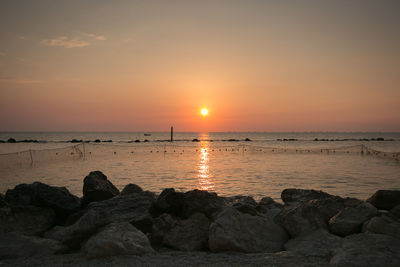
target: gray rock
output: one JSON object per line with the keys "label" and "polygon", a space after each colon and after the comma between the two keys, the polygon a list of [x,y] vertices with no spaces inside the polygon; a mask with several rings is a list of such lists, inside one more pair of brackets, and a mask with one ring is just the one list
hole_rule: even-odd
{"label": "gray rock", "polygon": [[167,246],[176,249],[186,251],[190,251],[203,250],[207,248],[208,242],[208,237],[209,227],[210,223],[208,218],[204,214],[200,213],[195,213],[187,219],[183,220],[177,220],[170,229],[170,230],[165,233],[162,243]]}
{"label": "gray rock", "polygon": [[39,207],[48,207],[53,209],[56,215],[56,223],[63,224],[68,216],[80,210],[80,199],[72,194],[64,187],[58,187],[50,186],[39,182],[35,182],[31,184],[22,184],[18,185],[13,189],[7,190],[5,197],[6,202],[12,205],[31,205]]}
{"label": "gray rock", "polygon": [[374,266],[379,267],[383,266],[388,267],[395,267],[400,266],[400,240],[386,235],[362,233],[363,234],[356,234],[348,236],[344,238],[341,247],[335,250],[330,261],[331,266]]}
{"label": "gray rock", "polygon": [[400,219],[400,205],[398,205],[396,206],[390,210],[391,215],[392,214],[399,219]]}
{"label": "gray rock", "polygon": [[308,202],[309,200],[318,199],[330,198],[335,197],[331,195],[322,191],[311,190],[305,189],[296,189],[292,188],[290,189],[284,189],[281,194],[281,198],[283,202],[288,203],[293,203],[293,202],[297,203],[304,202]]}
{"label": "gray rock", "polygon": [[55,215],[53,210],[49,208],[44,208],[32,206],[19,206],[5,205],[2,207],[0,207],[0,233],[17,232],[27,235],[41,235],[55,224]]}
{"label": "gray rock", "polygon": [[395,219],[390,216],[383,214],[379,216],[374,217],[366,223],[364,227],[364,231],[372,233],[389,235],[396,238],[400,239],[400,221]]}
{"label": "gray rock", "polygon": [[118,195],[119,195],[119,191],[107,178],[102,172],[98,171],[92,171],[84,179],[83,191],[82,206],[85,207],[92,202],[106,200]]}
{"label": "gray rock", "polygon": [[355,233],[361,232],[362,224],[377,214],[377,209],[369,203],[364,202],[354,207],[347,207],[342,210],[336,215],[329,220],[329,230],[336,235],[345,236]]}
{"label": "gray rock", "polygon": [[144,231],[147,229],[151,229],[152,219],[149,210],[152,206],[155,200],[153,195],[147,192],[143,192],[139,193],[134,193],[126,195],[120,195],[110,199],[98,202],[93,202],[88,206],[83,214],[74,224],[64,227],[59,227],[46,233],[46,237],[58,240],[72,248],[79,248],[82,241],[86,240],[100,228],[113,222],[129,222],[139,229]]}
{"label": "gray rock", "polygon": [[252,216],[248,214],[241,213],[232,207],[226,207],[216,215],[215,220],[210,226],[209,235],[209,247],[211,251],[216,252],[230,251],[245,252],[275,252],[283,250],[283,244],[287,241],[288,236],[284,229],[273,222],[270,218],[261,216]]}
{"label": "gray rock", "polygon": [[292,237],[294,237],[302,233],[311,232],[319,228],[328,229],[328,220],[347,206],[361,203],[361,200],[351,199],[345,199],[338,197],[322,197],[324,198],[310,200],[307,202],[302,202],[296,206],[286,205],[279,215],[279,221],[280,223]]}
{"label": "gray rock", "polygon": [[138,193],[143,191],[143,189],[139,186],[135,184],[129,184],[125,186],[121,192],[121,195],[124,195],[134,193]]}
{"label": "gray rock", "polygon": [[218,211],[226,205],[222,197],[220,197],[215,193],[211,193],[207,191],[199,190],[198,189],[186,192],[184,198],[183,211],[182,218],[188,218],[193,214],[197,212],[202,213],[208,217],[208,218],[212,218],[213,214]]}
{"label": "gray rock", "polygon": [[156,217],[164,213],[168,213],[173,215],[176,216],[181,216],[183,212],[183,206],[185,195],[184,193],[175,191],[174,188],[166,188],[168,189],[164,189],[158,197],[156,202],[151,211],[152,214]]}
{"label": "gray rock", "polygon": [[371,203],[373,205],[378,209],[389,210],[400,204],[400,191],[398,190],[377,190],[368,200],[367,198],[367,202]]}
{"label": "gray rock", "polygon": [[88,258],[101,258],[120,255],[141,255],[154,252],[146,235],[127,222],[120,223],[112,223],[103,228],[96,234],[91,237],[86,243],[83,248]]}
{"label": "gray rock", "polygon": [[27,257],[41,255],[41,256],[64,252],[66,250],[65,246],[61,245],[58,241],[31,236],[25,236],[21,234],[13,232],[13,233],[0,234],[0,259],[7,259],[14,258]]}
{"label": "gray rock", "polygon": [[224,199],[226,204],[232,206],[237,203],[250,205],[251,206],[256,206],[257,204],[257,203],[252,197],[248,196],[236,195],[238,196],[226,197]]}
{"label": "gray rock", "polygon": [[295,252],[308,257],[315,257],[324,258],[325,260],[329,260],[333,250],[340,247],[342,238],[331,234],[324,229],[319,229],[310,233],[299,235],[299,236],[289,240],[284,246],[287,251]]}

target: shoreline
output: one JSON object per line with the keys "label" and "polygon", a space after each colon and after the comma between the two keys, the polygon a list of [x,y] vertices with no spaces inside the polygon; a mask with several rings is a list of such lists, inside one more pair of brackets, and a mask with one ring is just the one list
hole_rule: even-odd
{"label": "shoreline", "polygon": [[[72,195],[65,187],[53,187],[41,183],[23,184],[7,191],[5,195],[0,197],[0,257],[3,264],[20,265],[136,265],[157,265],[164,266],[181,265],[259,265],[298,266],[299,261],[305,266],[331,265],[336,266],[350,265],[395,266],[400,264],[400,216],[400,190],[379,190],[365,201],[352,198],[343,198],[320,191],[303,189],[284,189],[281,194],[282,204],[267,196],[258,201],[248,196],[221,197],[214,193],[198,190],[179,192],[171,188],[163,191],[158,196],[133,184],[128,184],[120,192],[103,173],[96,171],[86,176],[83,182],[83,198]],[[23,244],[24,249],[15,250]]]}

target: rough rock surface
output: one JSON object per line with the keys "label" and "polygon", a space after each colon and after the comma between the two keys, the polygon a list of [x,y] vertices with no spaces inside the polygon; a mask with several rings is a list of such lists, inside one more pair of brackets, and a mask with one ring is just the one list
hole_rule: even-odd
{"label": "rough rock surface", "polygon": [[64,187],[58,187],[50,186],[39,182],[35,182],[31,184],[22,184],[18,185],[13,189],[7,190],[5,197],[6,202],[12,205],[31,205],[39,207],[48,207],[53,209],[56,214],[57,223],[62,224],[70,214],[77,212],[80,208],[80,199],[72,194]]}
{"label": "rough rock surface", "polygon": [[390,210],[391,215],[392,214],[399,219],[400,219],[400,205],[398,205],[396,206]]}
{"label": "rough rock surface", "polygon": [[363,223],[377,214],[377,209],[369,203],[364,202],[356,206],[351,207],[347,207],[342,210],[336,215],[329,220],[329,230],[336,235],[345,236],[355,233],[361,232],[362,226]]}
{"label": "rough rock surface", "polygon": [[382,214],[383,215],[374,217],[366,223],[364,227],[364,231],[372,233],[389,235],[396,238],[400,239],[400,221],[395,219],[388,215]]}
{"label": "rough rock surface", "polygon": [[328,198],[322,199],[317,199],[306,202],[301,203],[296,206],[285,206],[279,216],[280,223],[292,237],[294,237],[302,233],[311,232],[319,228],[323,228],[327,229],[328,225],[327,223],[329,219],[345,207],[344,206],[343,201],[338,201],[334,199]]}
{"label": "rough rock surface", "polygon": [[31,236],[25,236],[21,234],[13,232],[15,233],[8,233],[0,235],[0,259],[26,257],[37,255],[45,255],[58,253],[64,251],[65,247],[61,245],[58,241]]}
{"label": "rough rock surface", "polygon": [[168,247],[184,251],[193,251],[206,249],[208,245],[209,219],[204,214],[196,213],[187,218],[189,219],[181,220],[173,217],[167,214],[163,214],[158,218],[153,226],[153,235],[154,241]]}
{"label": "rough rock surface", "polygon": [[92,171],[84,179],[83,191],[82,206],[85,207],[92,202],[106,200],[112,198],[120,193],[118,189],[112,184],[102,172],[98,171]]}
{"label": "rough rock surface", "polygon": [[89,258],[100,258],[119,255],[141,255],[154,252],[146,235],[127,222],[121,223],[111,223],[90,238],[86,243],[83,248]]}
{"label": "rough rock surface", "polygon": [[176,216],[181,216],[183,207],[183,203],[185,195],[181,192],[176,192],[174,188],[166,188],[168,189],[164,189],[158,197],[156,202],[152,208],[151,212],[156,217],[164,213],[168,213],[173,215]]}
{"label": "rough rock surface", "polygon": [[283,202],[288,203],[294,203],[307,202],[310,200],[317,199],[332,198],[333,196],[329,194],[322,191],[311,190],[305,189],[296,189],[292,188],[290,189],[284,189],[281,194],[281,198]]}
{"label": "rough rock surface", "polygon": [[124,195],[134,193],[138,193],[143,191],[143,189],[139,186],[135,184],[131,184],[131,183],[127,185],[126,185],[121,192],[121,195]]}
{"label": "rough rock surface", "polygon": [[226,207],[216,215],[215,220],[210,226],[209,235],[209,247],[211,251],[216,252],[230,251],[245,252],[274,252],[281,251],[285,242],[287,241],[288,236],[284,229],[273,222],[270,218],[261,216],[252,216],[248,214],[241,213],[232,207]]}
{"label": "rough rock surface", "polygon": [[363,234],[356,234],[348,236],[344,238],[341,247],[335,250],[329,264],[333,266],[371,266],[382,267],[380,266],[391,267],[400,266],[400,240],[386,235],[362,233]]}
{"label": "rough rock surface", "polygon": [[106,200],[89,204],[84,213],[74,224],[64,227],[58,227],[46,233],[47,237],[58,240],[72,248],[79,248],[82,241],[86,239],[96,232],[100,228],[112,222],[129,222],[139,229],[144,231],[151,228],[152,219],[149,210],[154,202],[154,195],[147,192],[142,192],[140,193],[134,193],[126,195],[122,195]]}
{"label": "rough rock surface", "polygon": [[400,204],[400,190],[377,190],[368,200],[367,198],[367,202],[371,203],[373,205],[378,209],[389,210]]}
{"label": "rough rock surface", "polygon": [[2,207],[0,207],[0,234],[14,231],[28,235],[41,235],[51,227],[54,225],[55,219],[55,215],[53,210],[49,208],[44,208],[32,206],[19,206],[5,205]]}
{"label": "rough rock surface", "polygon": [[215,193],[211,193],[207,191],[197,190],[198,189],[190,191],[185,193],[183,208],[183,218],[187,218],[191,215],[197,212],[203,213],[205,215],[210,219],[212,215],[226,205],[222,197],[220,197]]}
{"label": "rough rock surface", "polygon": [[340,247],[342,238],[331,234],[324,229],[319,229],[315,231],[307,234],[303,234],[299,236],[289,240],[284,246],[287,251],[292,251],[308,257],[319,257],[324,259],[329,260],[333,250]]}

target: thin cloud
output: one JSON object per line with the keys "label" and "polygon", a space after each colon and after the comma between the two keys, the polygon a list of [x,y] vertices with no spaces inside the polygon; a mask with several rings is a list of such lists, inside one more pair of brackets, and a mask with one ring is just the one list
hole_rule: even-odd
{"label": "thin cloud", "polygon": [[41,83],[44,81],[37,80],[21,79],[1,79],[0,77],[0,82],[16,83],[19,84],[36,84]]}
{"label": "thin cloud", "polygon": [[87,33],[87,36],[96,40],[102,40],[100,41],[106,40],[105,36],[93,34],[94,33]]}
{"label": "thin cloud", "polygon": [[53,39],[45,39],[41,41],[42,44],[48,46],[57,46],[67,48],[72,48],[85,47],[89,45],[89,42],[76,38],[77,39],[70,38],[66,36],[61,36]]}

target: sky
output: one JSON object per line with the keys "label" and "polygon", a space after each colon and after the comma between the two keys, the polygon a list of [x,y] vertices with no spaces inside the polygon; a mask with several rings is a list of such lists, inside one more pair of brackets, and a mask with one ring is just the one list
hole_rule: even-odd
{"label": "sky", "polygon": [[[400,131],[400,15],[400,1],[347,1],[218,1],[188,1],[122,1],[82,0],[78,1],[4,0],[0,2],[0,131],[168,131],[171,125],[178,131]],[[206,107],[210,113],[204,117],[199,111]]]}

